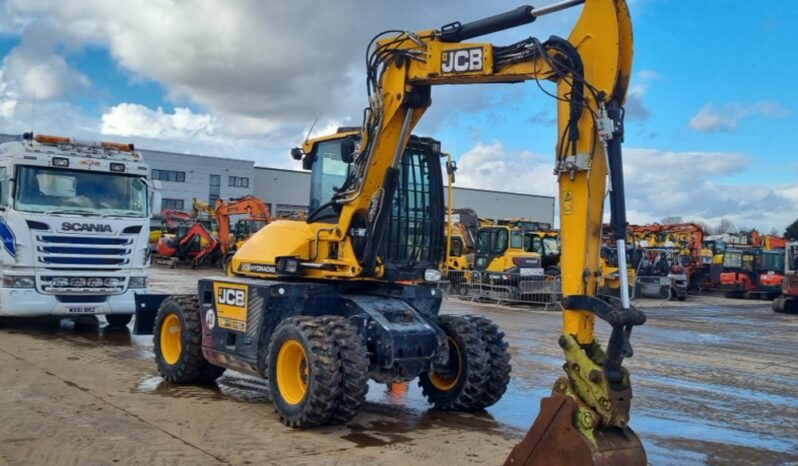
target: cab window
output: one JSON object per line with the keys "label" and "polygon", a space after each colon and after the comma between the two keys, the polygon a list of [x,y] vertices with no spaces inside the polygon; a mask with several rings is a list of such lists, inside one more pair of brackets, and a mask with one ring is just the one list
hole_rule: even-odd
{"label": "cab window", "polygon": [[513,231],[511,234],[511,245],[510,247],[514,249],[521,249],[523,245],[523,234],[519,231]]}
{"label": "cab window", "polygon": [[457,237],[452,237],[451,240],[450,252],[450,256],[459,256],[463,255],[463,244],[461,239]]}

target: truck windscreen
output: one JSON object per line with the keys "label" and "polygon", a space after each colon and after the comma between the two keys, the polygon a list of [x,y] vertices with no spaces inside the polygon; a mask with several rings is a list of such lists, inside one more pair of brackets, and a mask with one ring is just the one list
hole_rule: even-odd
{"label": "truck windscreen", "polygon": [[16,176],[16,187],[14,199],[14,206],[16,210],[31,212],[64,213],[76,213],[114,216],[145,217],[147,213],[147,189],[142,177],[104,172],[96,172],[46,167],[18,166]]}

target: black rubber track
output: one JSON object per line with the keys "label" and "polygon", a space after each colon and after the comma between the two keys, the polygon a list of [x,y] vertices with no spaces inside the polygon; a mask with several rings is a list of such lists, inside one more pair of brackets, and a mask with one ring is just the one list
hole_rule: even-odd
{"label": "black rubber track", "polygon": [[[170,382],[187,383],[213,380],[208,378],[212,374],[218,372],[220,376],[222,368],[214,369],[209,369],[210,364],[204,359],[201,349],[202,332],[198,300],[196,296],[183,295],[185,296],[171,296],[165,299],[158,310],[153,331],[154,351],[159,371],[165,380]],[[160,346],[160,337],[161,327],[166,316],[173,313],[179,317],[182,326],[181,337],[181,352],[179,360],[172,366],[163,359]]]}
{"label": "black rubber track", "polygon": [[425,397],[439,409],[458,411],[469,411],[481,409],[483,404],[482,399],[488,377],[488,363],[489,357],[485,343],[482,338],[479,329],[465,316],[439,315],[437,323],[446,333],[456,341],[460,349],[462,367],[460,377],[456,385],[450,389],[445,391],[440,390],[433,385],[427,373],[422,373],[419,378],[419,384]]}
{"label": "black rubber track", "polygon": [[500,400],[506,390],[511,378],[511,356],[508,350],[508,345],[504,339],[504,334],[496,324],[487,318],[475,315],[467,315],[466,318],[477,327],[485,344],[489,356],[488,363],[488,373],[486,385],[481,400],[481,407],[485,408],[491,406]]}
{"label": "black rubber track", "polygon": [[329,424],[342,424],[348,422],[356,416],[365,402],[368,390],[369,372],[369,364],[367,350],[362,337],[358,332],[357,326],[349,320],[340,316],[324,316],[328,330],[334,337],[341,363],[341,375],[342,379],[340,397],[335,410],[329,420]]}
{"label": "black rubber track", "polygon": [[[272,335],[267,352],[268,358],[267,370],[274,407],[283,423],[294,428],[305,428],[323,425],[329,421],[339,403],[341,391],[341,362],[334,336],[330,332],[323,318],[306,316],[286,318],[277,327]],[[275,366],[280,348],[287,339],[295,339],[301,343],[305,352],[306,362],[309,372],[305,397],[299,404],[292,405],[284,401],[278,388]]]}

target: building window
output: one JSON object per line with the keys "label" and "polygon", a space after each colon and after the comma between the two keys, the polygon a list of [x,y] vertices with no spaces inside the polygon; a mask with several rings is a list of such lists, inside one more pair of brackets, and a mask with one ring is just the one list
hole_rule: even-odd
{"label": "building window", "polygon": [[167,181],[176,182],[185,182],[185,172],[180,171],[176,171],[164,170],[152,169],[152,179],[155,180]]}
{"label": "building window", "polygon": [[211,174],[209,180],[209,202],[211,205],[215,205],[216,200],[220,197],[220,193],[221,175],[215,175]]}
{"label": "building window", "polygon": [[162,198],[162,208],[170,210],[184,210],[184,199],[180,199]]}
{"label": "building window", "polygon": [[248,188],[249,186],[249,178],[247,177],[229,176],[228,178],[229,182],[229,186],[236,187],[241,187]]}

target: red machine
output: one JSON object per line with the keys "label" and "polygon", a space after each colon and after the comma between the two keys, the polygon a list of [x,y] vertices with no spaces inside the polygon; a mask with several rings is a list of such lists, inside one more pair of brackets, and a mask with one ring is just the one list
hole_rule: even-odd
{"label": "red machine", "polygon": [[773,302],[772,307],[775,312],[798,312],[798,243],[788,243],[785,247],[785,270],[781,284],[781,289],[782,295],[776,298]]}
{"label": "red machine", "polygon": [[[269,208],[263,201],[256,197],[248,195],[237,199],[232,199],[228,202],[224,202],[221,198],[216,201],[215,211],[219,230],[219,238],[222,254],[226,254],[235,248],[237,242],[245,240],[264,226],[272,221]],[[234,238],[230,234],[230,216],[244,215],[248,217],[237,221]]]}
{"label": "red machine", "polygon": [[158,253],[154,258],[157,262],[166,264],[173,268],[180,262],[190,262],[193,268],[207,261],[218,259],[218,253],[219,241],[200,223],[196,223],[183,232],[179,227],[176,236],[172,238],[164,236],[159,239],[157,249]]}

